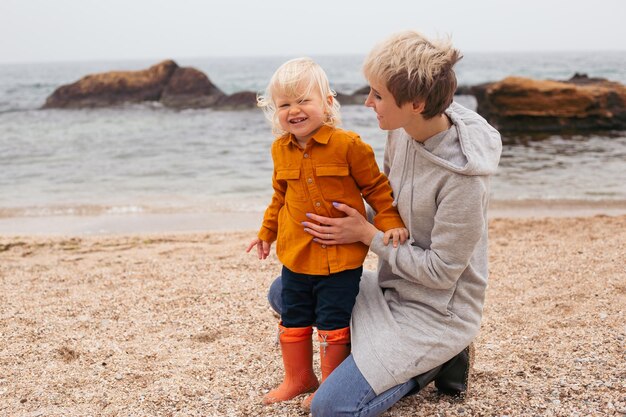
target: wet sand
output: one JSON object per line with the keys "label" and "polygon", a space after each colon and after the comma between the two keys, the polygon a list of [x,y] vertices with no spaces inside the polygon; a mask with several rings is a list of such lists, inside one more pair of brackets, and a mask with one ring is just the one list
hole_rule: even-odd
{"label": "wet sand", "polygon": [[[274,255],[262,262],[243,250],[255,233],[251,227],[246,231],[228,231],[217,228],[209,232],[148,233],[48,236],[0,234],[0,416],[304,416],[298,405],[301,398],[271,406],[261,406],[261,396],[282,379],[281,355],[274,343],[277,319],[266,303],[266,290],[281,267]],[[462,401],[438,395],[432,386],[394,406],[385,416],[620,416],[626,414],[626,316],[626,216],[593,215],[588,217],[520,218],[492,217],[490,224],[490,279],[481,332],[475,344],[477,354],[468,397]],[[375,269],[375,255],[368,256],[366,268]]]}
{"label": "wet sand", "polygon": [[[99,235],[180,233],[215,231],[232,231],[255,230],[259,227],[263,216],[263,211],[227,211],[219,210],[176,212],[142,212],[119,214],[89,214],[69,215],[29,216],[0,215],[0,236],[32,236],[36,235],[47,236],[76,236]],[[491,201],[489,215],[490,219],[505,218],[583,217],[598,215],[626,215],[626,201],[538,200],[522,200],[518,201]]]}

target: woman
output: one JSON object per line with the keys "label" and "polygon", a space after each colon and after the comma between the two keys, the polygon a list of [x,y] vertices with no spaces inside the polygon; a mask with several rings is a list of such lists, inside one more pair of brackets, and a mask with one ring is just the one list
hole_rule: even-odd
{"label": "woman", "polygon": [[[364,62],[364,72],[371,89],[365,104],[376,112],[380,128],[389,131],[385,152],[384,169],[390,180],[398,210],[410,233],[409,241],[397,247],[385,244],[382,233],[354,209],[340,203],[336,207],[347,215],[343,218],[326,218],[310,213],[304,229],[321,245],[335,245],[361,241],[380,257],[377,272],[364,272],[351,321],[352,353],[320,386],[311,405],[312,416],[376,416],[388,409],[402,397],[420,389],[433,379],[443,391],[459,392],[466,388],[468,347],[479,331],[488,273],[487,238],[487,212],[490,176],[496,171],[501,150],[499,133],[477,114],[452,102],[457,83],[453,67],[462,55],[447,42],[431,41],[418,33],[409,31],[395,35],[374,48]],[[281,310],[275,293],[281,285],[278,279],[270,290],[269,298],[276,309]]]}

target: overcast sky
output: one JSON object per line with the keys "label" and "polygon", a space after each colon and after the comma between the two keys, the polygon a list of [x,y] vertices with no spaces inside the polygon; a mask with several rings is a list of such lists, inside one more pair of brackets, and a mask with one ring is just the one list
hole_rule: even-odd
{"label": "overcast sky", "polygon": [[365,54],[375,43],[400,30],[415,29],[431,36],[450,34],[457,47],[464,51],[551,51],[626,50],[626,0],[441,0],[311,0],[307,1],[261,0],[0,0],[0,62],[23,62],[134,59],[190,58],[214,56],[357,54]]}

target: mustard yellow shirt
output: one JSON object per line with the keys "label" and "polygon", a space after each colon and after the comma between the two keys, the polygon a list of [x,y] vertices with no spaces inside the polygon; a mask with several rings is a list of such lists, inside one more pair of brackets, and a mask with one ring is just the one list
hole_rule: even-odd
{"label": "mustard yellow shirt", "polygon": [[346,215],[332,206],[333,202],[344,203],[365,215],[364,199],[377,212],[373,224],[382,231],[405,226],[393,204],[392,189],[385,175],[380,172],[372,148],[361,140],[356,133],[323,125],[307,144],[305,149],[301,149],[293,135],[287,134],[275,140],[271,150],[274,166],[272,181],[274,192],[271,202],[265,212],[262,226],[258,234],[259,239],[269,242],[276,242],[276,253],[281,262],[293,272],[314,275],[326,275],[361,266],[369,248],[360,242],[350,244],[325,246],[312,241],[313,237],[304,231],[303,221],[310,221],[306,216],[307,211],[328,217],[342,217]]}

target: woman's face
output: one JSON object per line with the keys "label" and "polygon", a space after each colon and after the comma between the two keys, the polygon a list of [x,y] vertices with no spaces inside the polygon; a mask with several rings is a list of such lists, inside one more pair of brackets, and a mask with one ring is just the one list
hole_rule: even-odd
{"label": "woman's face", "polygon": [[370,107],[376,112],[380,128],[384,130],[392,130],[406,127],[414,117],[413,106],[411,103],[406,103],[399,107],[397,105],[394,97],[384,84],[374,80],[370,80],[370,91],[364,105]]}

